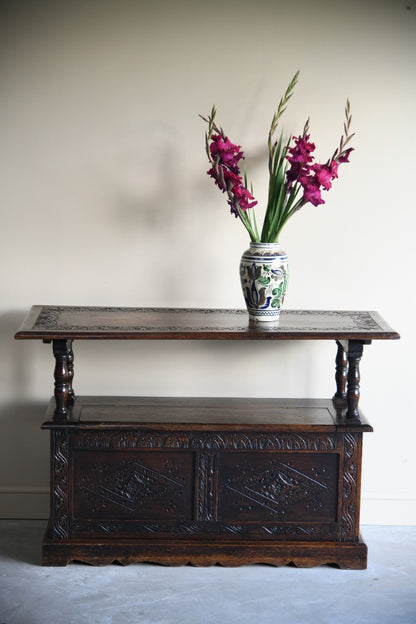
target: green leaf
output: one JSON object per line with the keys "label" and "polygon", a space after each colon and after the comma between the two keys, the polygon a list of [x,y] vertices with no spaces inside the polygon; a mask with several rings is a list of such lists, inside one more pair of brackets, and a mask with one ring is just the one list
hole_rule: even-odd
{"label": "green leaf", "polygon": [[266,286],[270,284],[271,280],[271,278],[269,277],[261,277],[260,276],[259,281],[263,286]]}

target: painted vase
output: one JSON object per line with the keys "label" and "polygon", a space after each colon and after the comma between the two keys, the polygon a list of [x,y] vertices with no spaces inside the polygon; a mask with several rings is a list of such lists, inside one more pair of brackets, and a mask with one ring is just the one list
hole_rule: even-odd
{"label": "painted vase", "polygon": [[259,322],[278,322],[287,287],[289,271],[288,266],[288,256],[281,248],[279,243],[257,243],[251,242],[249,249],[243,253],[240,264],[240,274],[242,289],[250,319]]}

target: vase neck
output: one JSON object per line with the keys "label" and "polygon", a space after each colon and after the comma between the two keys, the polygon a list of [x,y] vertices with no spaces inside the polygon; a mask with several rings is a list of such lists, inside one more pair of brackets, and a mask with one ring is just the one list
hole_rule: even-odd
{"label": "vase neck", "polygon": [[271,250],[276,251],[274,250],[279,250],[281,246],[279,242],[266,243],[260,242],[250,242],[250,249],[253,250]]}

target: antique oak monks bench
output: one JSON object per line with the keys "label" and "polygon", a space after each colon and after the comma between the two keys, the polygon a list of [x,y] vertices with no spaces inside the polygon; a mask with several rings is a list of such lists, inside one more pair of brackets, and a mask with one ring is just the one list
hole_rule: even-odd
{"label": "antique oak monks bench", "polygon": [[[16,335],[16,339],[40,339],[53,345],[55,390],[43,426],[51,435],[51,497],[50,520],[42,546],[42,564],[57,566],[76,560],[93,564],[152,562],[168,565],[239,565],[253,563],[306,566],[331,563],[343,568],[364,569],[367,563],[367,548],[360,537],[359,525],[362,434],[373,430],[359,409],[360,384],[359,363],[364,347],[373,340],[400,338],[375,312],[305,311],[283,311],[278,325],[250,324],[246,311],[218,310],[34,306]],[[110,396],[76,396],[73,389],[74,363],[73,340],[246,340],[263,341],[298,340],[330,340],[336,342],[335,374],[336,390],[332,399],[114,397]]]}

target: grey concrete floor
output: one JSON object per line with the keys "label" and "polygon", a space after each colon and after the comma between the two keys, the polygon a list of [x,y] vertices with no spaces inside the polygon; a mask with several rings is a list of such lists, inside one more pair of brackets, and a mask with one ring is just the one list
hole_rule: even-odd
{"label": "grey concrete floor", "polygon": [[258,565],[235,568],[200,568],[190,567],[170,568],[147,564],[136,564],[129,566],[92,567],[81,564],[72,564],[62,568],[40,567],[40,545],[45,525],[43,521],[0,520],[0,624],[176,624],[327,624],[416,624],[416,527],[387,527],[365,526],[361,531],[369,549],[369,568],[364,571],[347,571],[325,566],[310,569],[280,568]]}

